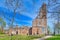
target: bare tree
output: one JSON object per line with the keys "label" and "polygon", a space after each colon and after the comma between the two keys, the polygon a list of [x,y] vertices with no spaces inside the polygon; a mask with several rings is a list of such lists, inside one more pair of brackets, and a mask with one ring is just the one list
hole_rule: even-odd
{"label": "bare tree", "polygon": [[24,11],[23,2],[22,0],[6,0],[5,2],[6,6],[9,10],[13,12],[13,16],[11,20],[11,26],[12,28],[14,23],[15,19],[14,21],[16,14],[17,13],[22,13],[20,12]]}
{"label": "bare tree", "polygon": [[[26,10],[23,5],[23,0],[6,0],[5,3],[6,7],[12,12],[14,13],[12,13],[13,15],[12,19],[7,18],[11,21],[11,27],[12,29],[15,21],[16,12],[17,13],[21,14],[19,13],[24,12],[26,11]],[[10,39],[12,40],[12,38]],[[12,35],[11,34],[11,36],[12,36]]]}
{"label": "bare tree", "polygon": [[[58,28],[59,25],[57,25],[55,24],[55,21],[57,21],[57,24],[59,24],[60,21],[60,11],[59,11],[60,10],[60,7],[59,6],[60,6],[60,3],[58,2],[58,0],[48,0],[48,5],[47,6],[48,6],[48,10],[46,11],[52,15],[50,17],[51,17],[51,19],[54,19],[53,23],[54,22],[54,35],[57,27]],[[52,8],[52,11],[49,11],[49,8],[54,7]],[[58,33],[59,33],[59,30],[58,30]],[[57,4],[58,6],[56,6]],[[58,4],[59,4],[59,5]],[[55,7],[54,6],[55,6]]]}

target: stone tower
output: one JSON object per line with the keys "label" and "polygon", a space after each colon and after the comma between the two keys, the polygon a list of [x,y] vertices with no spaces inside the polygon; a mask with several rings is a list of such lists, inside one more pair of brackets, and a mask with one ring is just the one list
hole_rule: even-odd
{"label": "stone tower", "polygon": [[46,18],[47,14],[46,9],[46,4],[44,2],[40,10],[38,15],[34,21],[33,21],[32,34],[33,35],[46,34],[47,34],[47,16]]}

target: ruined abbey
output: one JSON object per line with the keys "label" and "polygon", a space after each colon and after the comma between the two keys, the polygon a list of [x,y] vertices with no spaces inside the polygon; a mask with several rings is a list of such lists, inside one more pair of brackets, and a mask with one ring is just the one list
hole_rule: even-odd
{"label": "ruined abbey", "polygon": [[15,28],[10,28],[8,33],[10,34],[14,34],[23,35],[36,35],[47,34],[47,15],[46,8],[46,4],[44,3],[41,7],[39,11],[39,13],[36,18],[32,21],[32,27],[25,27],[27,26],[22,27],[18,27],[18,26]]}

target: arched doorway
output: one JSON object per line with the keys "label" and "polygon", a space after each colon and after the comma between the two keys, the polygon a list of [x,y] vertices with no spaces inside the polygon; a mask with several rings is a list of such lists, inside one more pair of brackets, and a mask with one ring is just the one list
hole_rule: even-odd
{"label": "arched doorway", "polygon": [[18,31],[16,31],[16,34],[18,34]]}

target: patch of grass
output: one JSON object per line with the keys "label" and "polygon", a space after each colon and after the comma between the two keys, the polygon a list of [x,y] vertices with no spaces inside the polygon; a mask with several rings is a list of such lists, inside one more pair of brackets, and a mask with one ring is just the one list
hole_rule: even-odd
{"label": "patch of grass", "polygon": [[54,35],[56,36],[60,36],[60,34],[56,34],[58,35]]}
{"label": "patch of grass", "polygon": [[45,39],[47,40],[60,40],[60,35],[56,35],[55,36]]}
{"label": "patch of grass", "polygon": [[[0,40],[12,40],[10,39],[15,40],[32,40],[36,38],[40,38],[42,36],[31,36],[33,35],[28,36],[24,35],[25,36],[19,35],[15,35],[11,37],[12,36],[4,35],[4,37],[0,37]],[[0,36],[2,36],[1,34]]]}

